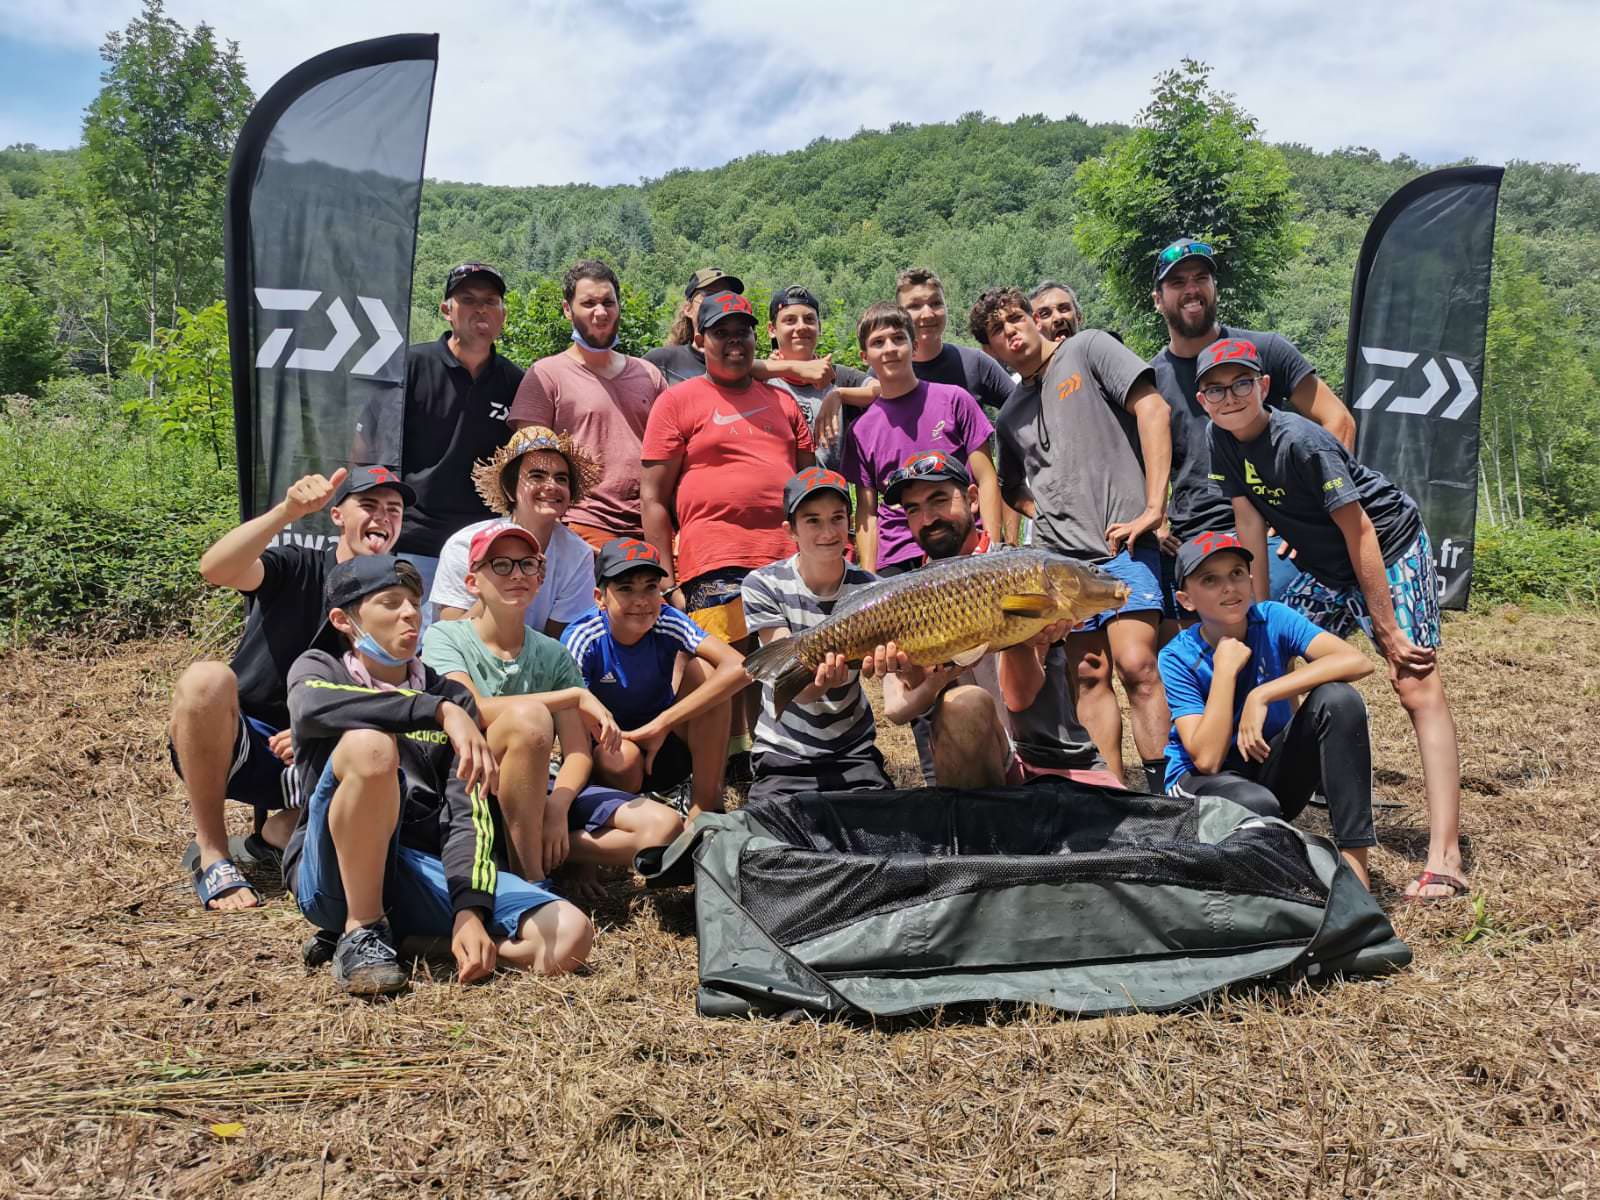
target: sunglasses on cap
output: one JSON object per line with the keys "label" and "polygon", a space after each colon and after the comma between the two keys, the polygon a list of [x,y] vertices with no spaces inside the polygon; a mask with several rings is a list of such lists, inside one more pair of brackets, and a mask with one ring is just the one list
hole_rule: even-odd
{"label": "sunglasses on cap", "polygon": [[1168,246],[1158,256],[1158,265],[1165,267],[1191,256],[1200,256],[1214,259],[1217,253],[1211,245],[1202,242],[1194,241],[1186,244]]}
{"label": "sunglasses on cap", "polygon": [[930,473],[959,470],[965,473],[965,468],[941,452],[930,452],[909,459],[899,468],[892,472],[885,478],[884,485],[885,490],[896,483],[921,478]]}

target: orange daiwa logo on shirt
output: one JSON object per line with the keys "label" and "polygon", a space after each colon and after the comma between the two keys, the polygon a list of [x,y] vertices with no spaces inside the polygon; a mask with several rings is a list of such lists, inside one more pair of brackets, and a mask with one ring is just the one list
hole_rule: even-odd
{"label": "orange daiwa logo on shirt", "polygon": [[1080,389],[1082,382],[1080,373],[1075,373],[1058,386],[1058,399],[1063,400]]}

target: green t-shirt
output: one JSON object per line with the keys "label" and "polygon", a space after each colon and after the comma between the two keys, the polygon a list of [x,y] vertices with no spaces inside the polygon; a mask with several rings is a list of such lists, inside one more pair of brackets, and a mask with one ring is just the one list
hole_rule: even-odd
{"label": "green t-shirt", "polygon": [[457,671],[466,673],[481,697],[488,698],[530,694],[584,686],[584,680],[571,656],[558,641],[528,628],[521,652],[515,660],[505,661],[484,644],[468,618],[431,623],[426,632],[421,656],[424,663],[443,676]]}

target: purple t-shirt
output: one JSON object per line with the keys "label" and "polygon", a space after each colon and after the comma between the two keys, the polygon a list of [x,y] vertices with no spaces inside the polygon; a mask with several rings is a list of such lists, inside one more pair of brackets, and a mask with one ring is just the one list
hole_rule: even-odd
{"label": "purple t-shirt", "polygon": [[877,568],[920,560],[923,553],[911,537],[902,510],[884,502],[881,495],[886,477],[905,463],[907,458],[928,450],[941,450],[966,464],[971,452],[984,450],[994,428],[975,398],[962,387],[921,381],[910,393],[891,399],[877,398],[854,422],[845,441],[840,472],[859,487],[868,487],[879,493]]}

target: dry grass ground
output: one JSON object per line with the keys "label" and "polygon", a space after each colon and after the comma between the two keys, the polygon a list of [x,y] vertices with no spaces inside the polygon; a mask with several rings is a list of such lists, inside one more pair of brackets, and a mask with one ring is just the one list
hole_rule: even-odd
{"label": "dry grass ground", "polygon": [[[14,651],[0,663],[0,840],[10,865],[0,876],[0,1196],[776,1196],[1587,1196],[1600,1193],[1600,816],[1592,766],[1600,757],[1600,619],[1503,612],[1450,621],[1445,666],[1460,728],[1473,885],[1483,902],[1394,911],[1417,960],[1394,978],[1288,992],[1252,988],[1193,1013],[1080,1021],[1026,1011],[879,1026],[701,1020],[696,1014],[692,899],[614,881],[589,975],[552,982],[505,976],[467,990],[422,966],[409,996],[378,1006],[335,996],[326,975],[304,976],[296,953],[306,927],[280,891],[260,912],[203,917],[176,863],[187,836],[181,795],[166,763],[161,728],[170,680],[197,649],[186,643],[144,644],[97,655]],[[1381,813],[1376,873],[1387,906],[1421,860],[1420,772],[1408,727],[1380,677],[1367,687],[1375,722],[1380,799],[1403,807]]]}

